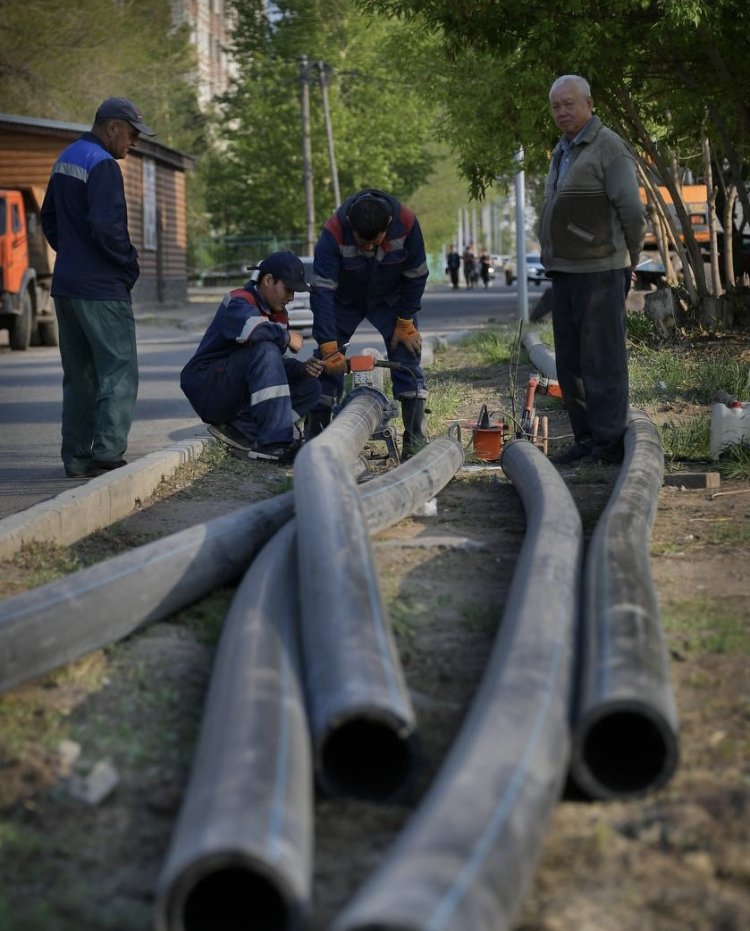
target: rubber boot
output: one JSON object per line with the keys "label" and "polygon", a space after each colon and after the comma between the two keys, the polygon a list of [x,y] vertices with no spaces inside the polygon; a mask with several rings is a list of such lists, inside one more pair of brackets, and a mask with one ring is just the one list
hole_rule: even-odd
{"label": "rubber boot", "polygon": [[427,445],[428,441],[426,434],[425,409],[425,398],[402,398],[401,403],[402,418],[404,425],[404,431],[402,445],[402,460],[407,460],[422,448]]}
{"label": "rubber boot", "polygon": [[308,413],[305,418],[304,433],[304,438],[306,442],[312,439],[321,433],[326,426],[331,422],[332,410],[330,407],[326,409],[316,409]]}

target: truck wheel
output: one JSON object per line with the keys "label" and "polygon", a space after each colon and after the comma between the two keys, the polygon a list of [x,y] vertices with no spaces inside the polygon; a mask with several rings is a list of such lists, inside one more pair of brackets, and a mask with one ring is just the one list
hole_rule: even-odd
{"label": "truck wheel", "polygon": [[58,323],[56,317],[42,320],[38,324],[38,328],[41,344],[42,346],[57,347],[59,343]]}
{"label": "truck wheel", "polygon": [[24,291],[21,296],[21,313],[15,317],[9,330],[9,340],[11,349],[22,351],[26,350],[30,344],[32,327],[32,305],[31,296],[28,291]]}

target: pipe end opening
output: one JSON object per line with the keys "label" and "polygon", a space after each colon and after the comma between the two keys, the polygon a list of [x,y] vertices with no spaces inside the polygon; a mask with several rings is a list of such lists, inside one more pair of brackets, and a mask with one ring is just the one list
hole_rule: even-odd
{"label": "pipe end opening", "polygon": [[323,791],[332,796],[342,796],[380,801],[389,800],[401,794],[410,784],[414,774],[416,759],[415,739],[413,733],[405,734],[397,729],[393,723],[370,719],[355,718],[333,729],[324,741],[320,754],[320,780]]}
{"label": "pipe end opening", "polygon": [[598,717],[588,728],[584,735],[577,762],[574,762],[576,782],[581,789],[595,798],[619,798],[639,795],[665,784],[675,771],[677,759],[677,747],[674,732],[660,716],[645,713],[640,709],[619,709]]}
{"label": "pipe end opening", "polygon": [[215,870],[197,881],[188,894],[184,904],[183,926],[185,931],[204,931],[208,928],[220,928],[224,931],[246,931],[249,922],[268,931],[287,931],[292,927],[289,906],[281,894],[267,879],[248,869],[238,866]]}

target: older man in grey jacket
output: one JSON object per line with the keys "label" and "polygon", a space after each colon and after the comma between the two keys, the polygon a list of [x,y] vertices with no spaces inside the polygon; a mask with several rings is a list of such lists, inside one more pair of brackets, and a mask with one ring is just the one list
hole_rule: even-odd
{"label": "older man in grey jacket", "polygon": [[576,442],[552,458],[567,463],[588,457],[616,463],[621,461],[628,406],[628,377],[625,334],[625,300],[645,235],[645,214],[640,198],[633,155],[625,142],[594,115],[589,82],[577,75],[563,75],[554,82],[549,94],[553,119],[563,135],[553,151],[540,220],[541,259],[552,282],[552,303],[557,375]]}

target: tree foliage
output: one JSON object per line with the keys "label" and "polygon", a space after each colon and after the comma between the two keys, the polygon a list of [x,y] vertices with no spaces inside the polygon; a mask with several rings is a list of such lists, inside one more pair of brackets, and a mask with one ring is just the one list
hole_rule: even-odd
{"label": "tree foliage", "polygon": [[[359,0],[361,7],[422,24],[433,50],[437,36],[441,55],[434,57],[433,87],[446,109],[445,135],[458,152],[461,169],[477,196],[513,170],[513,154],[523,145],[527,170],[542,174],[557,135],[548,112],[548,88],[559,74],[580,73],[591,82],[596,112],[630,141],[645,167],[653,167],[679,202],[677,165],[690,168],[697,176],[703,175],[703,139],[708,138],[717,166],[738,190],[743,202],[746,223],[750,221],[750,207],[744,182],[747,174],[750,112],[747,101],[750,61],[746,53],[750,12],[744,0],[544,0],[532,5],[517,4],[517,0],[469,0],[461,5],[449,0]],[[705,294],[702,264],[685,215],[685,234],[696,276],[699,297]]]}
{"label": "tree foliage", "polygon": [[270,8],[256,0],[235,0],[238,22],[235,40],[239,65],[238,79],[221,103],[221,142],[209,158],[208,178],[213,226],[227,233],[303,232],[306,220],[303,175],[301,99],[302,77],[300,58],[306,55],[309,63],[310,121],[315,216],[318,227],[335,207],[317,62],[327,65],[329,102],[341,198],[364,186],[375,186],[405,198],[423,182],[432,166],[427,144],[433,120],[431,111],[403,80],[398,59],[403,50],[394,43],[392,23],[362,14],[347,0],[282,0]]}
{"label": "tree foliage", "polygon": [[0,4],[0,110],[43,118],[91,124],[98,104],[108,96],[127,96],[137,102],[160,142],[192,153],[202,148],[204,137],[204,123],[199,112],[193,84],[195,61],[187,29],[173,27],[170,0],[77,0],[76,4],[57,0],[3,0]]}

